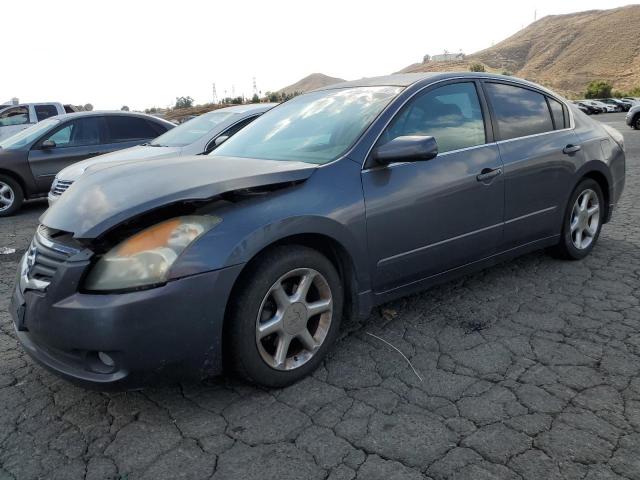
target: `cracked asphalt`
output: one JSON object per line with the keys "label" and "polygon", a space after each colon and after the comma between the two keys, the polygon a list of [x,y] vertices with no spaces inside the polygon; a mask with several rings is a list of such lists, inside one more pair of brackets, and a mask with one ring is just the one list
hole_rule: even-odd
{"label": "cracked asphalt", "polygon": [[[370,480],[459,479],[640,479],[640,133],[623,125],[623,113],[599,116],[625,134],[628,155],[626,191],[612,222],[606,226],[592,255],[580,262],[559,261],[541,251],[378,308],[367,322],[344,325],[344,334],[322,367],[312,377],[284,390],[262,390],[223,377],[205,383],[149,388],[143,392],[102,394],[74,387],[39,367],[19,349],[7,309],[18,259],[27,246],[45,204],[33,201],[16,217],[0,220],[0,246],[17,248],[16,254],[0,255],[0,479],[292,479]],[[409,358],[423,382],[396,351],[369,333],[389,341]]]}

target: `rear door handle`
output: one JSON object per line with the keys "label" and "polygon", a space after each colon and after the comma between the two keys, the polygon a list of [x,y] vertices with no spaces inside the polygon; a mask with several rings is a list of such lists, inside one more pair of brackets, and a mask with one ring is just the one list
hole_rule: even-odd
{"label": "rear door handle", "polygon": [[476,176],[477,181],[482,182],[489,180],[503,173],[501,168],[489,169],[491,168],[486,168],[481,171],[481,173]]}
{"label": "rear door handle", "polygon": [[563,149],[563,153],[566,154],[572,154],[577,152],[581,150],[581,146],[579,145],[575,145],[569,144]]}

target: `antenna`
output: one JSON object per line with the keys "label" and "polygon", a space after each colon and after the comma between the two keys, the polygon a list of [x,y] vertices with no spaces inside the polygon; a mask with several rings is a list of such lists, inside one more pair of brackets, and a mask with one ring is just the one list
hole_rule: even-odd
{"label": "antenna", "polygon": [[218,99],[217,94],[215,81],[212,85],[212,102],[213,104],[217,104],[218,103]]}

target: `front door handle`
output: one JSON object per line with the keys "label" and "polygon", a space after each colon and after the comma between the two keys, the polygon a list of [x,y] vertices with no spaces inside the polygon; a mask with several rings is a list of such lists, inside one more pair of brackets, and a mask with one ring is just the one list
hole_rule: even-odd
{"label": "front door handle", "polygon": [[482,182],[484,182],[493,178],[503,173],[501,168],[489,169],[491,168],[486,168],[481,171],[481,173],[476,176],[477,181]]}
{"label": "front door handle", "polygon": [[577,152],[581,150],[581,146],[579,145],[575,145],[569,144],[563,149],[563,153],[566,154],[572,154]]}

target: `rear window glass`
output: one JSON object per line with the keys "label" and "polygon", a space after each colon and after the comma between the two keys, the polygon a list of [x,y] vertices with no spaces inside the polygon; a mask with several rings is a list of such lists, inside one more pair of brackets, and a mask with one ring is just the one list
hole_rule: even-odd
{"label": "rear window glass", "polygon": [[107,116],[106,120],[109,132],[111,142],[120,142],[144,139],[151,139],[157,136],[156,130],[143,118],[120,116]]}
{"label": "rear window glass", "polygon": [[549,104],[553,118],[556,130],[566,128],[564,111],[563,107],[561,103],[553,99],[548,97]]}
{"label": "rear window glass", "polygon": [[487,83],[486,88],[497,121],[500,139],[504,140],[547,132],[554,129],[549,109],[544,95],[528,89],[505,84],[493,83]]}
{"label": "rear window glass", "polygon": [[35,105],[35,110],[38,122],[48,118],[58,115],[57,107],[53,105]]}

